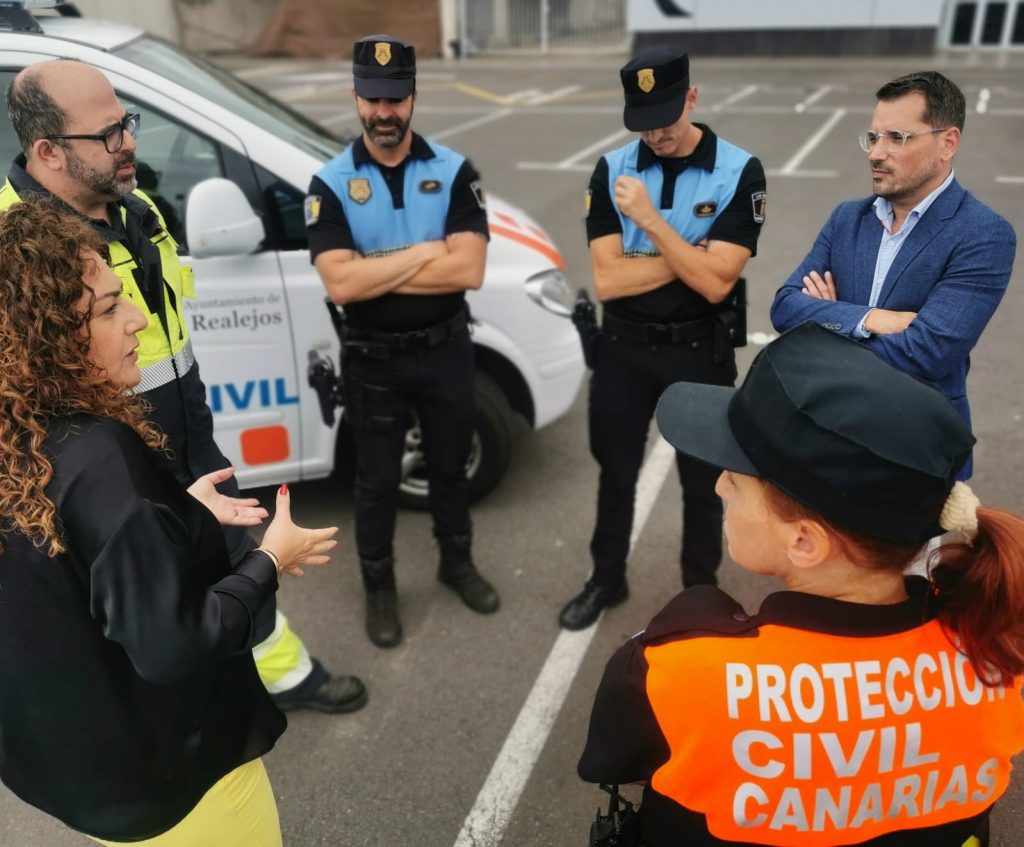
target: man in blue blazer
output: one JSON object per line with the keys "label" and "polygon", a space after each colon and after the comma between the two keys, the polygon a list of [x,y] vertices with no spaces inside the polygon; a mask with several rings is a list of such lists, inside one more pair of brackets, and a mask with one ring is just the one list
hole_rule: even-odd
{"label": "man in blue blazer", "polygon": [[[809,254],[776,294],[771,311],[772,324],[781,332],[809,320],[862,342],[888,363],[935,385],[946,394],[966,420],[971,422],[966,390],[969,355],[1002,298],[1012,270],[1016,238],[1009,223],[964,190],[953,176],[952,161],[959,145],[965,117],[965,99],[958,87],[938,72],[930,71],[904,75],[879,89],[871,127],[858,138],[871,166],[874,197],[840,203],[820,232]],[[970,477],[971,463],[967,463],[960,478]]]}

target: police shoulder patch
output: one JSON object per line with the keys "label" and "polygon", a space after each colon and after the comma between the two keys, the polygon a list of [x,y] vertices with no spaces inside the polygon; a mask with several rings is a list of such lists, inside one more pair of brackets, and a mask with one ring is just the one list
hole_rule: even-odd
{"label": "police shoulder patch", "polygon": [[427,179],[421,181],[419,184],[419,190],[423,193],[436,193],[441,192],[442,184],[439,180],[433,179]]}
{"label": "police shoulder patch", "polygon": [[713,216],[717,210],[717,203],[714,201],[702,201],[694,205],[693,212],[694,216],[701,218]]}
{"label": "police shoulder patch", "polygon": [[471,182],[470,187],[475,197],[480,208],[486,210],[486,199],[480,180]]}
{"label": "police shoulder patch", "polygon": [[756,223],[762,223],[765,221],[766,207],[766,191],[753,192],[751,196],[753,211],[753,218]]}
{"label": "police shoulder patch", "polygon": [[589,187],[586,192],[585,201],[585,211],[589,214],[591,208],[593,192]]}
{"label": "police shoulder patch", "polygon": [[304,211],[305,223],[307,227],[313,226],[318,222],[322,203],[322,199],[320,195],[309,195],[305,198]]}

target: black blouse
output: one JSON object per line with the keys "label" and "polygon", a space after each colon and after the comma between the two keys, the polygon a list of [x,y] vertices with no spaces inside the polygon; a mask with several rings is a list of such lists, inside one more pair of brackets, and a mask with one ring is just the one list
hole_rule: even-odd
{"label": "black blouse", "polygon": [[265,554],[253,552],[232,572],[221,529],[213,515],[178,484],[160,456],[150,451],[132,430],[112,421],[80,415],[51,428],[45,447],[55,470],[46,493],[56,504],[68,552],[51,559],[22,535],[8,532],[0,562],[0,778],[19,797],[76,829],[109,840],[138,840],[155,836],[178,823],[221,776],[270,750],[287,723],[260,683],[250,651],[256,613],[278,587],[274,565]]}

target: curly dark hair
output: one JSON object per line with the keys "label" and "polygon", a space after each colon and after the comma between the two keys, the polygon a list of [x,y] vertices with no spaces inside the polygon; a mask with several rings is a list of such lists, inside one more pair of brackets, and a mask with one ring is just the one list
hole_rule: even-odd
{"label": "curly dark hair", "polygon": [[107,244],[89,223],[49,199],[29,198],[0,215],[0,553],[3,538],[10,533],[23,534],[52,557],[65,551],[54,504],[44,493],[54,471],[42,447],[53,422],[80,412],[117,420],[131,427],[154,449],[163,449],[166,439],[146,417],[145,402],[111,382],[89,362],[89,309],[84,314],[76,307],[84,292],[92,291],[83,278],[98,257],[108,260]]}

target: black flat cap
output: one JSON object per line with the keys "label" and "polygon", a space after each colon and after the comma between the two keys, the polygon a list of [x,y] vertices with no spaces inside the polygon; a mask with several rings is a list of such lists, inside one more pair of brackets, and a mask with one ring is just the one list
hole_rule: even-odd
{"label": "black flat cap", "polygon": [[620,75],[625,94],[624,123],[629,131],[639,132],[658,129],[674,124],[682,114],[685,103],[685,95],[689,88],[689,61],[686,53],[672,48],[656,48],[639,55],[620,69]]}
{"label": "black flat cap", "polygon": [[415,91],[415,48],[390,35],[380,34],[367,36],[356,41],[353,48],[353,74],[355,91],[361,97],[368,99],[404,99]]}
{"label": "black flat cap", "polygon": [[885,363],[865,346],[809,322],[784,333],[760,352],[739,389],[680,382],[669,387],[659,400],[656,416],[660,432],[678,451],[724,469],[765,479],[839,526],[873,537],[900,543],[919,543],[942,531],[936,526],[942,507],[976,440],[950,401],[935,388]]}

